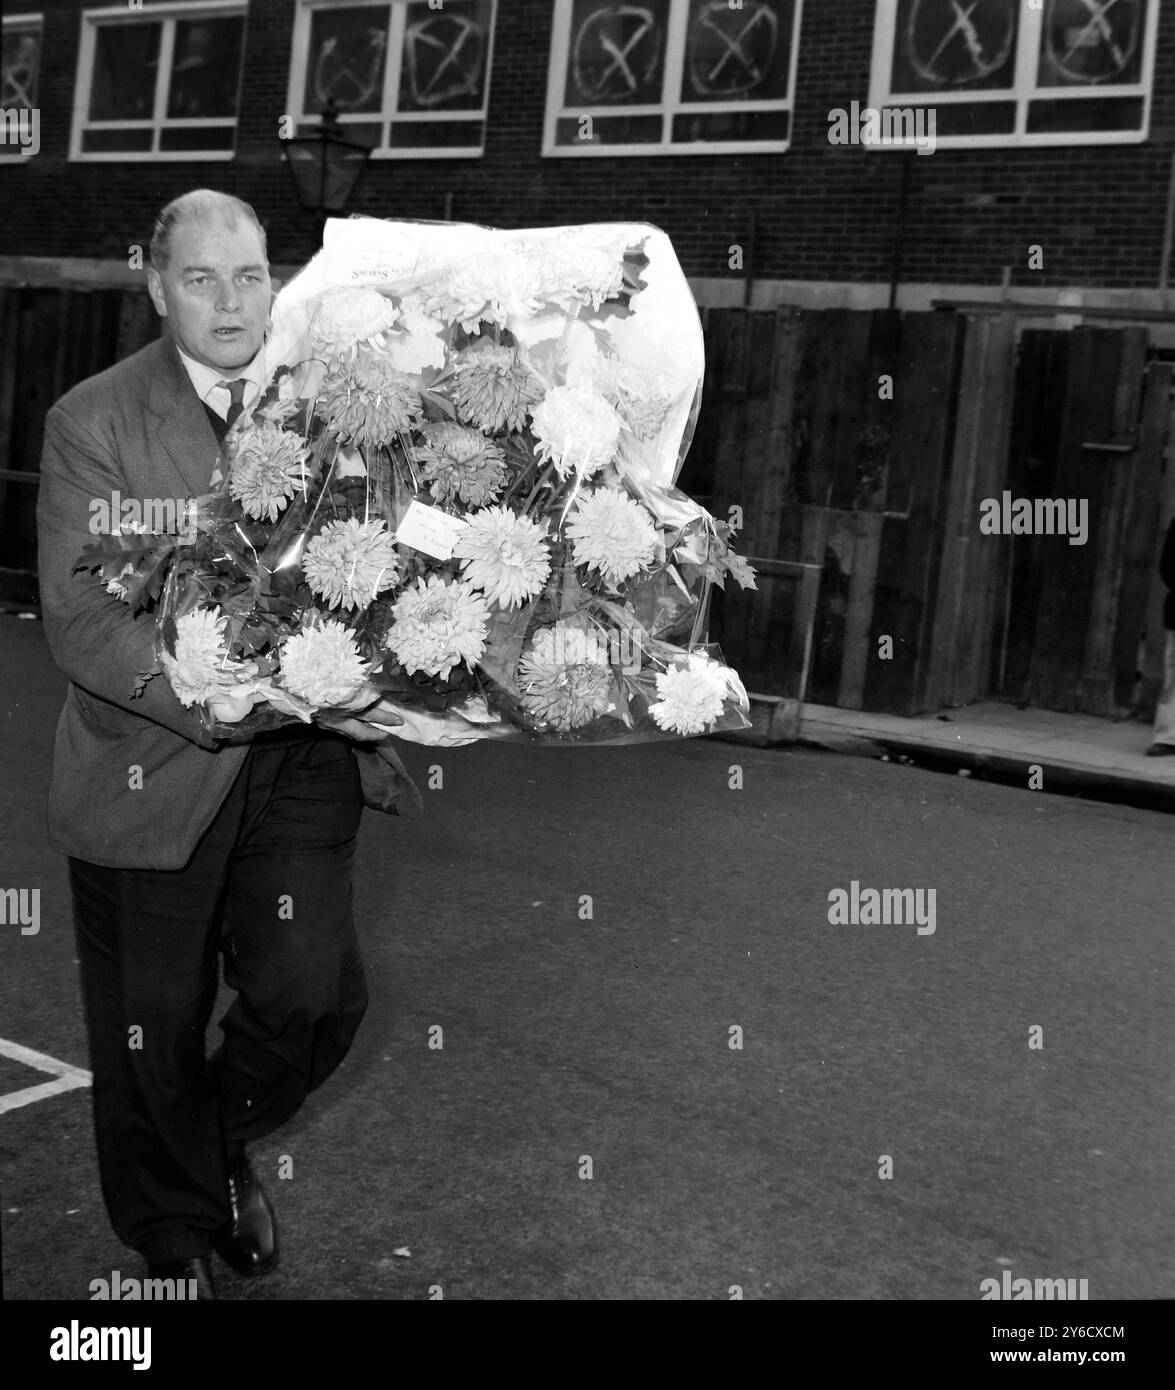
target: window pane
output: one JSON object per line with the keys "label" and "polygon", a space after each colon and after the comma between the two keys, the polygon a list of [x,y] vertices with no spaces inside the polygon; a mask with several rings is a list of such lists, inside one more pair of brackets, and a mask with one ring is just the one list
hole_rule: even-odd
{"label": "window pane", "polygon": [[1031,103],[1029,110],[1028,129],[1030,133],[1125,131],[1139,131],[1143,126],[1144,104],[1142,98],[1104,98],[1089,100],[1038,101]]}
{"label": "window pane", "polygon": [[682,114],[674,117],[672,138],[675,144],[702,142],[732,142],[767,141],[784,142],[789,138],[790,114],[784,111],[726,111],[709,114]]}
{"label": "window pane", "polygon": [[391,124],[391,148],[467,149],[478,153],[484,145],[484,123],[480,121],[459,121],[448,120],[435,122],[408,122]]}
{"label": "window pane", "polygon": [[28,109],[36,106],[36,94],[41,38],[39,26],[11,25],[4,27],[0,36],[0,107],[7,109]]}
{"label": "window pane", "polygon": [[154,114],[154,97],[161,32],[160,23],[100,25],[97,29],[89,117],[93,120],[151,119]]}
{"label": "window pane", "polygon": [[1146,0],[1050,0],[1046,13],[1038,74],[1038,86],[1048,86],[1133,83],[1140,81],[1146,23]]}
{"label": "window pane", "polygon": [[403,46],[399,107],[401,111],[450,110],[481,110],[484,101],[486,61],[492,18],[492,0],[447,0],[443,10],[431,10],[427,4],[416,0],[408,6]]}
{"label": "window pane", "polygon": [[643,4],[617,4],[591,0],[575,0],[572,13],[564,99],[564,108],[595,107],[606,104],[653,105],[662,101],[669,0],[648,0]]}
{"label": "window pane", "polygon": [[236,116],[244,21],[242,16],[176,21],[174,53],[167,113],[169,117],[212,118]]}
{"label": "window pane", "polygon": [[788,93],[795,0],[746,0],[742,9],[732,9],[726,0],[691,0],[686,41],[686,56],[682,84],[682,101],[786,100]]}
{"label": "window pane", "polygon": [[556,126],[556,144],[560,146],[605,146],[631,144],[660,144],[663,139],[663,121],[660,115],[646,116],[593,117],[590,139],[581,139],[582,126],[577,118],[560,118]]}
{"label": "window pane", "polygon": [[936,119],[936,138],[956,137],[973,137],[985,135],[1014,135],[1016,124],[1016,103],[1011,101],[986,101],[972,104],[964,103],[944,103],[928,110],[934,110]]}
{"label": "window pane", "polygon": [[105,153],[148,152],[152,149],[153,131],[149,129],[125,130],[113,129],[89,129],[82,133],[82,151],[88,153]]}
{"label": "window pane", "polygon": [[231,150],[234,146],[235,127],[209,127],[181,128],[165,128],[161,131],[159,147],[162,151],[182,152]]}
{"label": "window pane", "polygon": [[1024,0],[915,0],[899,0],[892,71],[892,93],[979,89],[1006,89],[1012,86],[1015,72],[1018,11]]}
{"label": "window pane", "polygon": [[386,6],[314,9],[311,19],[310,37],[304,92],[304,111],[311,112],[322,110],[332,98],[340,111],[377,111],[381,108],[388,37],[389,10]]}

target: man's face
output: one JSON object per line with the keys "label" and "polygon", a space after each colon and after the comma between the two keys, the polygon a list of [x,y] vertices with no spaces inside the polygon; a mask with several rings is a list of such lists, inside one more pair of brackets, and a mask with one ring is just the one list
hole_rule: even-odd
{"label": "man's face", "polygon": [[155,308],[167,321],[171,337],[182,350],[199,363],[227,374],[248,365],[261,347],[267,325],[271,299],[271,282],[258,229],[242,217],[233,231],[216,216],[207,221],[189,220],[172,229],[170,262],[166,271],[148,268],[148,286]]}

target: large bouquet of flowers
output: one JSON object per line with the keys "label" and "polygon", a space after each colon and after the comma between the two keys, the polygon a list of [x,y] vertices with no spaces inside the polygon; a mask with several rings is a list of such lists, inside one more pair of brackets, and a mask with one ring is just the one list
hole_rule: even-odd
{"label": "large bouquet of flowers", "polygon": [[[364,707],[384,694],[397,704],[455,711],[472,723],[543,742],[622,741],[748,727],[746,691],[705,635],[711,586],[728,577],[753,587],[752,571],[729,545],[729,529],[673,486],[696,422],[702,372],[701,335],[695,305],[666,236],[648,225],[622,224],[505,232],[464,225],[357,219],[328,222],[323,251],[277,295],[267,353],[272,382],[257,406],[228,433],[211,496],[200,500],[192,534],[178,544],[134,535],[108,544],[103,574],[139,605],[158,593],[158,665],[183,703],[200,707],[209,730],[222,736]],[[218,720],[227,695],[242,718]]]}

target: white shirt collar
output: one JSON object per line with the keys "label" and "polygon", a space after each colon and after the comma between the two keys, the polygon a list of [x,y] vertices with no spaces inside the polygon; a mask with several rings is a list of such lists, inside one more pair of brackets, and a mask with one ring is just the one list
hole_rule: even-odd
{"label": "white shirt collar", "polygon": [[243,402],[244,410],[249,412],[260,397],[268,380],[265,364],[265,344],[245,368],[229,373],[221,372],[196,361],[176,345],[182,363],[200,399],[224,419],[227,415],[230,403],[230,392],[223,382],[242,377],[246,380]]}

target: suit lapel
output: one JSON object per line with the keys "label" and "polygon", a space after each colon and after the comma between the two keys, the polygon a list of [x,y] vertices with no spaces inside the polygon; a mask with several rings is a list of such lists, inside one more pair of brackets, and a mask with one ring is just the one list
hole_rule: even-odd
{"label": "suit lapel", "polygon": [[148,408],[156,416],[156,437],[189,490],[189,495],[198,496],[208,492],[211,475],[219,455],[219,446],[211,423],[173,344],[166,338],[163,342],[161,369],[153,376]]}

